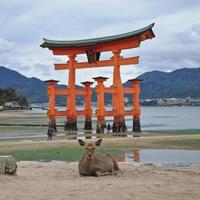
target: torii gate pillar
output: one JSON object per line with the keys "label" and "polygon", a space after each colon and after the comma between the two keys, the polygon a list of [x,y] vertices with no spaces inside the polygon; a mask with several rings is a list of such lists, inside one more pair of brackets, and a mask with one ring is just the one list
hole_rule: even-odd
{"label": "torii gate pillar", "polygon": [[67,107],[68,111],[67,120],[65,124],[65,130],[70,131],[77,131],[77,116],[76,105],[75,82],[75,65],[76,59],[75,61],[76,54],[70,54],[69,56],[68,54],[69,60],[69,68],[68,83],[68,87],[69,95],[67,97]]}
{"label": "torii gate pillar", "polygon": [[139,84],[143,81],[140,79],[132,79],[128,81],[131,82],[132,82],[134,91],[133,98],[133,128],[133,132],[141,132],[140,118],[141,112],[139,100],[140,91],[140,87]]}
{"label": "torii gate pillar", "polygon": [[109,78],[103,77],[94,77],[96,78],[92,78],[96,81],[97,81],[96,94],[97,92],[97,107],[96,111],[97,121],[97,127],[96,132],[99,133],[104,133],[105,123],[105,110],[104,93],[104,86],[103,82],[107,80]]}
{"label": "torii gate pillar", "polygon": [[124,118],[125,113],[124,112],[124,98],[123,87],[120,74],[120,66],[119,62],[120,58],[120,54],[121,50],[115,50],[113,51],[114,57],[113,56],[114,61],[113,80],[113,86],[115,89],[112,96],[112,100],[114,115],[113,132],[125,132],[126,130],[126,126]]}
{"label": "torii gate pillar", "polygon": [[47,93],[48,91],[49,101],[49,109],[47,114],[49,118],[49,127],[50,125],[53,129],[55,133],[57,131],[56,122],[56,116],[55,101],[55,85],[60,81],[52,80],[46,80],[48,81],[44,81],[48,84],[48,89]]}
{"label": "torii gate pillar", "polygon": [[85,86],[85,88],[86,94],[84,99],[85,103],[85,124],[84,129],[87,130],[92,130],[92,116],[91,101],[92,90],[91,86],[93,83],[94,82],[86,81],[81,83]]}

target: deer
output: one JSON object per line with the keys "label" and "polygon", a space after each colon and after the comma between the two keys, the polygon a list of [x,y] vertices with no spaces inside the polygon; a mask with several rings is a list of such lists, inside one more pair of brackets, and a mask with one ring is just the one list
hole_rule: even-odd
{"label": "deer", "polygon": [[90,142],[86,143],[86,142],[80,139],[78,139],[79,144],[84,147],[85,151],[84,155],[83,156],[79,162],[78,166],[79,170],[79,174],[83,176],[102,176],[107,175],[116,174],[116,172],[120,170],[118,164],[115,160],[110,153],[94,153],[95,151],[96,146],[100,146],[101,142],[102,144],[102,139],[100,139],[94,142]]}

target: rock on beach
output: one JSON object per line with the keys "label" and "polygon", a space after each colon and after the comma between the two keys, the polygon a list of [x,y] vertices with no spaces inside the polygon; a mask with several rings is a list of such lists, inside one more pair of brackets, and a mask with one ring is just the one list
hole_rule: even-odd
{"label": "rock on beach", "polygon": [[8,155],[4,155],[6,156],[0,156],[0,174],[4,174],[15,175],[17,170],[17,164],[15,160],[12,156]]}

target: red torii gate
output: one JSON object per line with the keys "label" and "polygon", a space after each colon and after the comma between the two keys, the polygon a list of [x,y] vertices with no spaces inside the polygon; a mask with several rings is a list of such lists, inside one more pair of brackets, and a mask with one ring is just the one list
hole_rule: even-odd
{"label": "red torii gate", "polygon": [[[133,131],[140,131],[140,123],[139,118],[140,114],[139,97],[140,90],[139,89],[139,84],[141,80],[134,79],[130,80],[133,84],[133,88],[123,88],[120,73],[120,66],[123,65],[137,64],[139,61],[139,57],[134,57],[124,58],[120,56],[121,50],[135,48],[140,46],[141,41],[151,39],[155,36],[152,30],[153,24],[139,30],[133,31],[128,33],[105,37],[85,40],[63,41],[51,40],[43,39],[44,43],[40,47],[51,49],[54,55],[67,55],[69,59],[66,63],[55,64],[55,70],[69,70],[68,87],[67,89],[56,89],[54,85],[58,82],[53,80],[46,81],[49,85],[48,91],[49,97],[49,104],[50,108],[48,114],[51,123],[55,124],[55,116],[66,116],[67,120],[65,126],[65,130],[77,130],[77,115],[85,115],[85,128],[91,128],[91,116],[92,112],[91,107],[91,98],[92,90],[90,87],[93,82],[83,82],[85,89],[81,90],[75,88],[75,69],[93,68],[114,66],[113,75],[113,84],[110,88],[105,88],[103,82],[108,78],[102,77],[98,77],[94,78],[97,83],[97,108],[96,112],[97,120],[97,132],[103,132],[103,128],[105,124],[105,116],[114,116],[114,127],[125,130],[126,128],[124,117],[126,115],[133,115]],[[67,95],[67,111],[56,111],[55,106],[55,95]],[[133,94],[134,101],[133,102],[133,111],[124,111],[124,93],[129,93]],[[105,111],[104,106],[104,93],[112,93],[112,99],[113,111]],[[85,109],[82,111],[76,111],[76,95],[85,95]],[[101,52],[105,52],[110,50],[113,54],[113,57],[108,60],[100,60],[100,56]],[[77,54],[86,54],[87,56],[88,62],[77,62],[75,59]]]}

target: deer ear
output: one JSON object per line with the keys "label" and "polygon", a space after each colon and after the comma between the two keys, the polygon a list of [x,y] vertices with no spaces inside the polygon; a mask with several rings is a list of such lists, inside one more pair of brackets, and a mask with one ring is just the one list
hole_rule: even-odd
{"label": "deer ear", "polygon": [[78,141],[81,146],[85,146],[85,142],[83,140],[79,139],[78,140]]}
{"label": "deer ear", "polygon": [[100,139],[95,142],[95,146],[99,146],[101,144],[102,140],[103,139]]}

